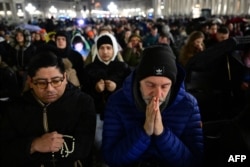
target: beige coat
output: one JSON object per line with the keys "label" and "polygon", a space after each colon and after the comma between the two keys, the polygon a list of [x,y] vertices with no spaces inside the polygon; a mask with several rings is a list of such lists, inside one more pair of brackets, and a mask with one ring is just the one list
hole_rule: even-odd
{"label": "beige coat", "polygon": [[80,83],[78,78],[76,74],[76,70],[72,68],[72,64],[68,58],[63,58],[63,61],[65,68],[67,76],[67,80],[73,84],[74,86],[79,87],[80,87]]}

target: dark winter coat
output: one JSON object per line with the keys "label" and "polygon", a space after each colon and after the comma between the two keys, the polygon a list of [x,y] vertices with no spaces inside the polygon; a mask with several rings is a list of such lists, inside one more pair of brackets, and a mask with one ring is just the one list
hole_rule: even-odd
{"label": "dark winter coat", "polygon": [[186,66],[186,70],[187,76],[185,81],[187,90],[195,96],[199,102],[201,111],[203,115],[203,121],[208,121],[222,119],[228,119],[233,117],[237,111],[242,105],[242,93],[240,89],[240,85],[242,81],[243,71],[243,66],[232,56],[232,52],[237,48],[238,43],[233,37],[218,43],[212,47],[208,48],[201,52],[193,56],[189,61]]}
{"label": "dark winter coat", "polygon": [[122,55],[124,60],[130,67],[134,67],[138,65],[141,59],[141,56],[143,49],[136,49],[136,51],[134,51],[134,48],[131,48],[127,47],[123,50]]}
{"label": "dark winter coat", "polygon": [[[31,36],[28,30],[17,29],[15,31],[14,29],[10,37],[10,41],[9,45],[6,45],[6,51],[8,55],[8,58],[5,60],[7,64],[15,70],[18,71],[26,71],[30,60],[35,54],[36,50],[36,48],[35,46],[31,44]],[[24,36],[24,45],[22,46],[20,46],[16,40],[16,36],[18,32],[22,32]]]}
{"label": "dark winter coat", "polygon": [[105,64],[102,62],[96,57],[94,62],[87,65],[85,69],[86,73],[86,75],[85,79],[87,82],[83,86],[85,91],[91,95],[94,99],[97,113],[101,113],[102,116],[108,97],[114,92],[110,92],[106,90],[105,91],[100,93],[96,91],[95,87],[97,82],[101,79],[106,80],[110,80],[116,83],[116,90],[117,90],[121,87],[123,82],[130,72],[130,68],[129,67],[126,63],[118,61],[117,58],[113,61],[112,60],[109,64]]}
{"label": "dark winter coat", "polygon": [[5,63],[0,61],[0,98],[2,98],[18,96],[18,85],[16,76],[14,71]]}
{"label": "dark winter coat", "polygon": [[[42,163],[46,167],[52,167],[52,153],[41,153],[37,152],[31,155],[30,151],[32,140],[46,133],[43,124],[44,120],[43,113],[44,107],[32,96],[32,91],[29,91],[24,94],[22,98],[11,103],[5,117],[1,123],[0,130],[0,166],[16,167],[21,166],[40,167]],[[84,164],[84,161],[89,154],[94,140],[95,130],[95,123],[96,119],[94,105],[93,101],[91,97],[83,93],[78,89],[69,84],[68,84],[63,96],[55,102],[51,103],[47,108],[47,119],[49,132],[57,131],[59,133],[71,136],[75,138],[75,142],[74,147],[71,139],[64,138],[70,151],[73,146],[75,151],[67,156],[63,157],[60,152],[54,153],[56,160],[56,166],[65,167],[73,167],[73,163],[77,160],[81,160]]]}

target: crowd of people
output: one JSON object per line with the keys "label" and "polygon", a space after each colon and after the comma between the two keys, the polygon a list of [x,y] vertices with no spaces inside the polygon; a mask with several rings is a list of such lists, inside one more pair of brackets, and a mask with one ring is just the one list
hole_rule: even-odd
{"label": "crowd of people", "polygon": [[[147,19],[143,20],[129,19],[107,19],[96,21],[89,21],[83,26],[76,21],[55,22],[54,17],[38,23],[41,29],[36,31],[4,25],[0,26],[0,154],[0,166],[39,166],[47,167],[54,166],[125,167],[161,167],[165,166],[180,167],[206,167],[210,165],[223,165],[228,161],[224,159],[226,152],[233,154],[242,153],[249,153],[248,137],[250,133],[246,130],[249,106],[250,62],[250,20],[243,18],[233,18],[226,17],[218,19],[165,19]],[[239,143],[241,149],[231,148],[226,135],[225,129],[226,125],[234,130],[237,136],[233,139]],[[222,149],[218,143],[224,144]],[[210,161],[217,158],[218,162]]]}

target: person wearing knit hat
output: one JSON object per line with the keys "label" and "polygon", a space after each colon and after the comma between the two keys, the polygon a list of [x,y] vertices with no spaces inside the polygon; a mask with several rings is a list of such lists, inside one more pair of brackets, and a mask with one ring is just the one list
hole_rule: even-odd
{"label": "person wearing knit hat", "polygon": [[172,82],[172,84],[174,84],[176,79],[177,71],[176,60],[174,55],[170,47],[150,47],[144,50],[142,59],[137,69],[137,75],[136,73],[137,78],[139,81],[147,77],[152,76],[163,76],[169,78]]}
{"label": "person wearing knit hat", "polygon": [[135,34],[132,34],[130,37],[128,42],[126,48],[125,47],[122,53],[124,61],[129,64],[131,68],[135,68],[133,67],[137,66],[141,59],[141,55],[144,48],[143,49],[142,43],[142,39],[139,35]]}
{"label": "person wearing knit hat", "polygon": [[[96,41],[97,46],[96,47],[96,51],[97,55],[96,55],[99,60],[105,64],[109,64],[110,62],[115,60],[117,56],[119,50],[118,45],[118,43],[116,39],[112,34],[108,33],[104,33],[99,36],[98,37]],[[92,59],[94,62],[95,58],[95,57],[93,57]]]}
{"label": "person wearing knit hat", "polygon": [[97,49],[98,49],[102,46],[100,45],[107,44],[112,45],[113,47],[113,43],[110,37],[111,36],[105,35],[101,36],[99,39],[98,37],[97,44]]}
{"label": "person wearing knit hat", "polygon": [[95,148],[96,146],[95,152],[97,153],[95,157],[95,161],[99,164],[103,164],[103,160],[100,156],[100,150],[102,139],[102,128],[104,112],[105,106],[108,99],[110,95],[111,95],[120,89],[125,78],[129,75],[131,71],[128,65],[124,62],[119,61],[117,56],[118,52],[118,43],[113,35],[109,33],[105,33],[98,36],[95,47],[96,51],[96,56],[91,60],[93,61],[85,66],[86,77],[84,77],[86,82],[83,87],[83,91],[87,93],[93,97],[95,103],[95,107],[97,115],[97,122],[95,140]]}
{"label": "person wearing knit hat", "polygon": [[129,38],[129,40],[130,42],[133,38],[139,40],[141,42],[142,41],[142,37],[141,36],[136,34],[132,34]]}
{"label": "person wearing knit hat", "polygon": [[200,112],[197,101],[193,96],[185,91],[184,83],[185,73],[183,69],[176,64],[175,57],[170,47],[166,45],[156,45],[143,49],[141,62],[125,80],[121,89],[110,96],[106,105],[104,118],[102,147],[103,157],[108,166],[146,166],[163,167],[167,166],[198,167],[202,166],[203,154],[203,137]]}

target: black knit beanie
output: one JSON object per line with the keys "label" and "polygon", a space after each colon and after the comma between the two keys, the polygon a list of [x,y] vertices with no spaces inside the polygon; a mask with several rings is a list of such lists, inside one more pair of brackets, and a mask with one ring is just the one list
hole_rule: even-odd
{"label": "black knit beanie", "polygon": [[100,37],[97,41],[97,49],[99,49],[101,45],[105,44],[109,44],[113,46],[113,43],[110,37],[106,35],[104,35]]}
{"label": "black knit beanie", "polygon": [[176,80],[177,71],[176,60],[175,56],[172,51],[172,50],[169,46],[161,45],[156,45],[144,49],[143,53],[142,54],[142,58],[136,70],[136,79],[139,81],[147,77],[152,76],[164,76],[168,78],[172,81],[172,84],[174,84]]}

